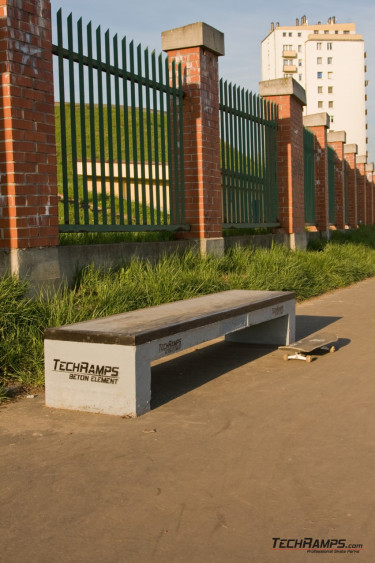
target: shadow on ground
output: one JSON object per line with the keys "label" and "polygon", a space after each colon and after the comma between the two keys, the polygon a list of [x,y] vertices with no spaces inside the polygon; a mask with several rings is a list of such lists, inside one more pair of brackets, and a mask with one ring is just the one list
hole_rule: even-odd
{"label": "shadow on ground", "polygon": [[328,326],[340,320],[341,317],[326,316],[296,315],[296,340],[298,340],[307,337],[316,332],[324,329]]}
{"label": "shadow on ground", "polygon": [[[154,409],[205,384],[210,381],[241,366],[253,361],[277,349],[277,346],[253,344],[243,344],[221,341],[187,353],[184,353],[165,362],[152,366],[151,401],[151,408]],[[338,321],[341,317],[296,315],[296,338],[300,339],[310,335]],[[337,348],[342,347],[350,342],[340,337]]]}

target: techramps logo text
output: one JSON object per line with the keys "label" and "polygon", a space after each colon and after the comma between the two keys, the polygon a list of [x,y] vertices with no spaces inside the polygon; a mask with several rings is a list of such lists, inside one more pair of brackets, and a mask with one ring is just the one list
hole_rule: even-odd
{"label": "techramps logo text", "polygon": [[272,537],[272,551],[306,551],[307,553],[322,554],[346,553],[351,554],[360,553],[364,549],[363,544],[347,542],[346,538],[336,539],[338,538],[319,539],[310,537],[300,538],[288,538]]}

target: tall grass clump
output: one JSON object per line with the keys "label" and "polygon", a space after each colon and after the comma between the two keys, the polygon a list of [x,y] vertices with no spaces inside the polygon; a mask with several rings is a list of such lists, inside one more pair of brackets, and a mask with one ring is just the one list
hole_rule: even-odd
{"label": "tall grass clump", "polygon": [[70,289],[65,287],[36,298],[27,297],[27,284],[10,276],[2,276],[0,281],[0,398],[5,395],[8,387],[17,383],[24,388],[43,385],[43,336],[45,328],[63,325],[211,293],[231,289],[294,290],[299,301],[313,297],[375,275],[375,229],[363,229],[363,239],[357,234],[357,239],[348,234],[334,236],[332,241],[319,246],[319,251],[289,251],[286,247],[274,245],[271,249],[234,247],[222,258],[209,256],[204,258],[191,250],[183,254],[165,255],[156,263],[135,259],[116,268],[106,269],[89,266],[78,273],[74,287]]}

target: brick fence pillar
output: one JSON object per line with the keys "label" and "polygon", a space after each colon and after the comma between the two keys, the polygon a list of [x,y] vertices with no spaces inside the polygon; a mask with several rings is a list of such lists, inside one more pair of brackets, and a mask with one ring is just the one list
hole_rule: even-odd
{"label": "brick fence pillar", "polygon": [[343,230],[345,227],[345,167],[346,165],[344,155],[344,146],[346,142],[346,131],[328,131],[327,138],[328,144],[335,150],[334,176],[335,194],[335,220],[337,229]]}
{"label": "brick fence pillar", "polygon": [[51,19],[51,9],[50,0],[33,0],[21,2],[17,0],[0,0],[0,71],[1,75],[0,98],[0,275],[6,272],[30,279],[32,289],[36,290],[42,286],[60,284],[60,272],[58,256],[58,211],[53,78]]}
{"label": "brick fence pillar", "polygon": [[282,228],[289,238],[291,248],[306,247],[304,196],[304,149],[302,111],[303,106],[307,104],[305,91],[292,77],[259,82],[259,92],[262,97],[278,105],[278,121],[277,144],[279,203],[279,220]]}
{"label": "brick fence pillar", "polygon": [[322,232],[328,239],[329,233],[329,197],[328,174],[328,156],[327,133],[330,122],[328,114],[324,112],[320,113],[308,115],[303,118],[303,125],[307,128],[314,134],[315,158],[315,191],[316,213],[316,224],[318,231]]}
{"label": "brick fence pillar", "polygon": [[347,164],[347,196],[348,200],[347,204],[348,210],[348,226],[351,228],[358,228],[357,189],[357,180],[356,157],[358,149],[357,144],[346,144],[344,147],[344,153]]}
{"label": "brick fence pillar", "polygon": [[374,180],[373,182],[374,176],[373,177],[374,169],[374,163],[369,163],[365,165],[365,172],[367,181],[367,185],[366,196],[367,194],[366,203],[366,209],[367,213],[366,222],[369,225],[375,225],[374,204],[375,204],[374,199]]}
{"label": "brick fence pillar", "polygon": [[184,95],[183,109],[184,174],[185,178],[185,220],[191,227],[191,231],[179,233],[179,237],[198,239],[203,253],[210,252],[222,254],[224,249],[224,240],[222,236],[222,198],[220,160],[219,95],[218,56],[224,55],[224,36],[221,32],[201,22],[162,32],[162,49],[167,52],[170,63],[173,59],[182,66]]}
{"label": "brick fence pillar", "polygon": [[363,155],[363,156],[356,156],[357,178],[357,195],[358,199],[357,203],[358,223],[361,224],[367,224],[367,195],[366,191],[367,185],[367,179],[365,171],[365,167],[367,163],[367,156]]}
{"label": "brick fence pillar", "polygon": [[57,191],[55,143],[52,51],[50,0],[44,0],[20,2],[16,0],[0,0],[0,63],[1,81],[0,120],[0,188],[1,192],[0,205],[0,248],[14,250],[30,248],[56,246],[58,242]]}

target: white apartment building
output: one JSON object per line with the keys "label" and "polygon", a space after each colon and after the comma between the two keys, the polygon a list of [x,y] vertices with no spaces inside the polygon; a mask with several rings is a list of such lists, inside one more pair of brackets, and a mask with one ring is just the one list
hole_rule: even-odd
{"label": "white apartment building", "polygon": [[286,27],[271,23],[271,29],[267,37],[262,41],[261,50],[262,61],[261,65],[262,81],[291,76],[306,90],[307,105],[304,109],[305,116],[326,111],[330,117],[330,130],[346,131],[346,143],[358,145],[358,155],[367,155],[366,94],[367,83],[365,77],[366,72],[364,43],[362,35],[357,34],[354,23],[336,23],[336,17],[329,18],[327,24],[318,23],[314,25],[309,25],[305,15],[300,22],[297,18],[296,25]]}

